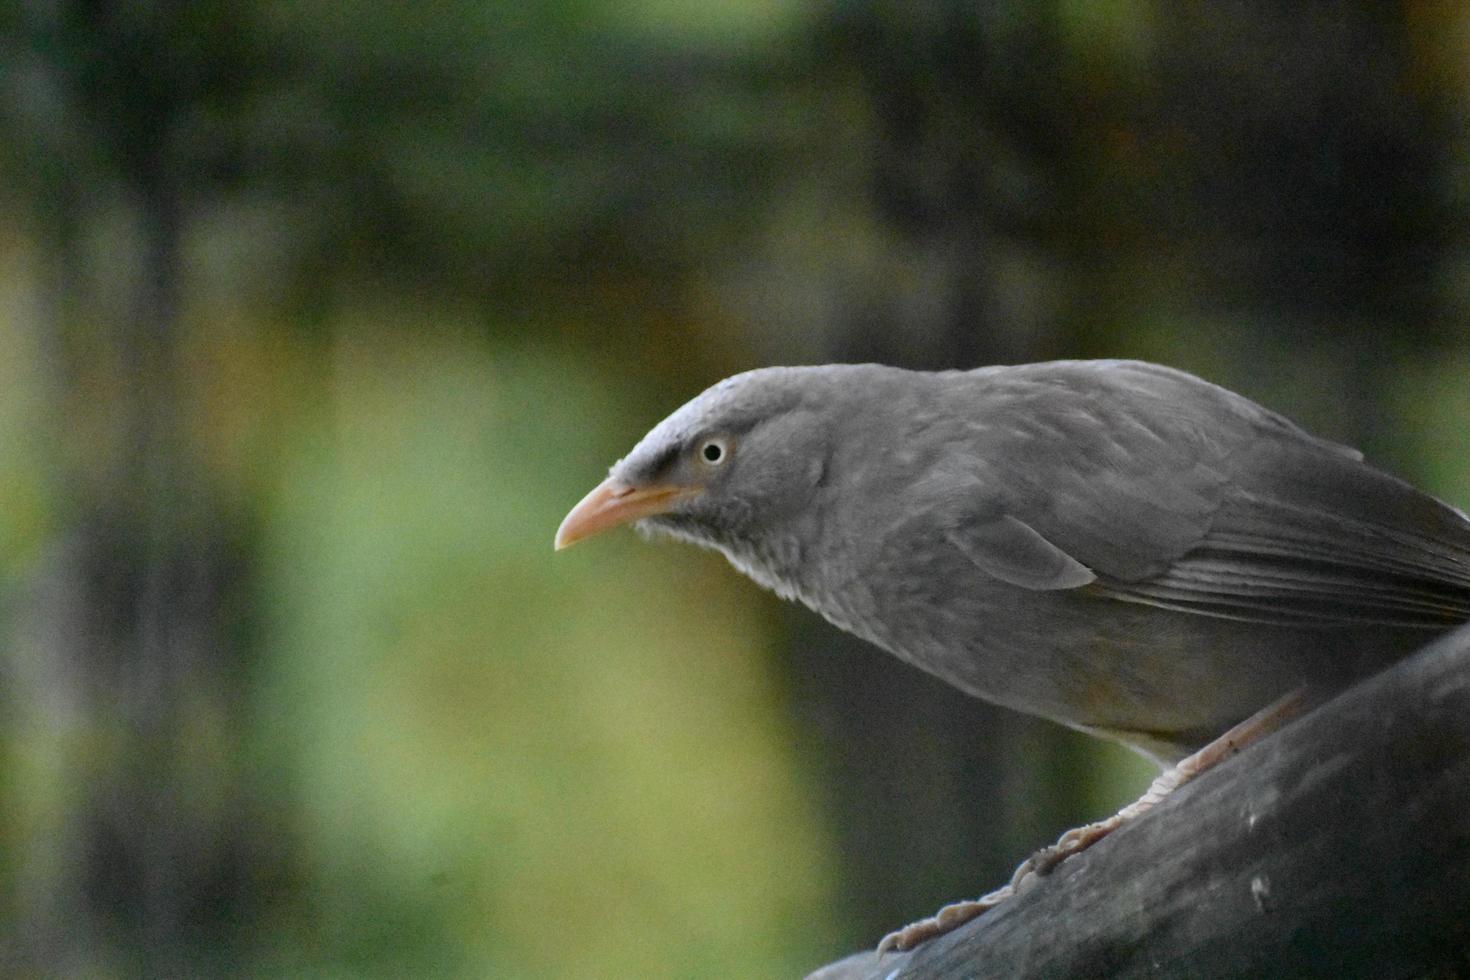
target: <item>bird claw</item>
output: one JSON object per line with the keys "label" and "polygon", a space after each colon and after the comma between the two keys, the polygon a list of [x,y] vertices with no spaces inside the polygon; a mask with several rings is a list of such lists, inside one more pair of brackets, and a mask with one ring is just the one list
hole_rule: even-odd
{"label": "bird claw", "polygon": [[955,902],[941,908],[934,916],[917,921],[887,935],[878,943],[877,951],[880,956],[889,952],[906,952],[933,938],[948,933],[992,909],[1008,898],[1027,891],[1065,859],[1088,848],[1122,823],[1116,818],[1072,829],[1062,835],[1056,843],[1038,851],[1018,866],[1008,884],[978,899]]}
{"label": "bird claw", "polygon": [[1008,884],[976,900],[956,902],[943,907],[932,917],[917,921],[884,937],[876,948],[879,955],[892,951],[907,951],[928,940],[951,931],[988,911],[1009,897],[1027,891],[1066,859],[1087,849],[1123,825],[1145,814],[1171,793],[1243,746],[1273,730],[1300,712],[1306,702],[1303,691],[1297,690],[1248,719],[1155,779],[1143,796],[1107,819],[1068,830],[1053,844],[1038,851],[1018,866]]}
{"label": "bird claw", "polygon": [[1032,879],[1050,874],[1064,860],[1087,849],[1123,824],[1124,820],[1117,815],[1108,819],[1068,830],[1053,844],[1041,849],[1019,865],[1012,876],[1011,887],[1018,892],[1034,883]]}
{"label": "bird claw", "polygon": [[998,905],[1013,893],[1012,887],[1007,885],[978,899],[955,902],[942,907],[934,916],[920,920],[888,934],[878,944],[877,951],[880,956],[888,952],[906,952],[926,941],[954,930]]}

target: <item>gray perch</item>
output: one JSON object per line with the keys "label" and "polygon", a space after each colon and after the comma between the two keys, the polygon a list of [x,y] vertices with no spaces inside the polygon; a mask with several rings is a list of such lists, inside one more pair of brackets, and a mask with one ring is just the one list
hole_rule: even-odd
{"label": "gray perch", "polygon": [[1175,792],[1149,814],[1065,862],[1035,887],[953,932],[905,953],[860,953],[816,971],[807,980],[876,980],[880,978],[1283,977],[1470,977],[1470,627],[1465,627],[1350,690]]}

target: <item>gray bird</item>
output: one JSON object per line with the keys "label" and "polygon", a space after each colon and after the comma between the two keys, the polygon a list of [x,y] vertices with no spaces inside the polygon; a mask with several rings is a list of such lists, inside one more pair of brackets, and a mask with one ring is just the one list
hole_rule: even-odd
{"label": "gray bird", "polygon": [[[767,368],[732,377],[707,390],[656,426],[567,517],[555,536],[557,549],[625,522],[717,550],[756,582],[976,697],[1122,742],[1169,766],[1202,749],[1228,729],[1294,691],[1308,704],[1422,646],[1434,635],[1470,618],[1470,522],[1464,514],[1363,462],[1358,451],[1311,435],[1277,413],[1186,373],[1140,361],[1062,361],[927,374],[874,365]],[[887,945],[907,946],[940,930],[932,927],[889,938]]]}

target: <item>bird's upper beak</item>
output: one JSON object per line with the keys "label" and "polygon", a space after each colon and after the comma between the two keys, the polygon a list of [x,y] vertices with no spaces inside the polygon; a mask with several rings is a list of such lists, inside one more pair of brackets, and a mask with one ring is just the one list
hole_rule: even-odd
{"label": "bird's upper beak", "polygon": [[606,530],[644,518],[668,512],[678,501],[700,491],[699,487],[668,484],[660,484],[644,487],[634,487],[609,478],[588,493],[567,515],[558,529],[555,538],[555,549],[559,550]]}

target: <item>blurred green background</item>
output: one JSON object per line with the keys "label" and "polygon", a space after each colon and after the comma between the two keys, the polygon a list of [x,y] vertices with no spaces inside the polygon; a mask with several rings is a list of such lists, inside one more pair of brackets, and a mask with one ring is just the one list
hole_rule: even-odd
{"label": "blurred green background", "polygon": [[762,593],[710,555],[614,535],[553,557],[557,521],[646,428],[719,377],[760,364],[868,360],[934,368],[1081,356],[1139,356],[1185,367],[1258,398],[1463,506],[1470,496],[1470,11],[1455,3],[1221,4],[1156,0],[845,0],[271,3],[19,0],[0,12],[0,974],[80,976],[770,977],[799,975],[951,900],[989,890],[1040,843],[1138,793],[1149,771],[1122,751],[967,700]]}

